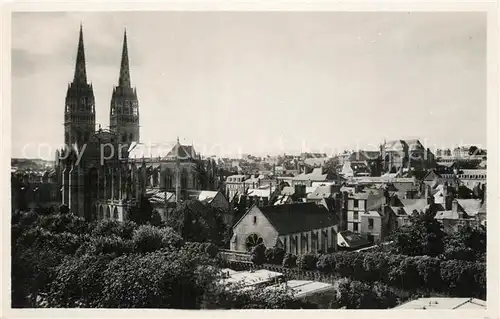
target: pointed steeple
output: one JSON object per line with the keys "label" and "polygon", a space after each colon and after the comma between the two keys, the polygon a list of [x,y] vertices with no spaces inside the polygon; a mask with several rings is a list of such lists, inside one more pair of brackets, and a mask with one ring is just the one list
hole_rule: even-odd
{"label": "pointed steeple", "polygon": [[87,82],[86,68],[85,57],[84,47],[83,36],[83,28],[81,23],[80,25],[80,29],[78,46],[74,77],[73,82],[76,83],[86,84]]}
{"label": "pointed steeple", "polygon": [[119,80],[119,86],[122,87],[131,87],[130,77],[129,64],[128,54],[126,29],[125,28],[124,35],[122,54],[120,71]]}

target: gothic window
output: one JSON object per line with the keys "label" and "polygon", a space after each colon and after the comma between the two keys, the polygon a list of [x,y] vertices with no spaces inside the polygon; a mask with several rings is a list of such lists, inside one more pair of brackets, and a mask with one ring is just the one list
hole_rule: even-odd
{"label": "gothic window", "polygon": [[301,248],[303,253],[308,252],[309,247],[308,242],[308,235],[307,233],[301,238],[301,242],[302,246]]}
{"label": "gothic window", "polygon": [[115,206],[113,214],[113,218],[114,220],[118,220],[119,218],[118,212],[116,207]]}
{"label": "gothic window", "polygon": [[159,174],[158,170],[156,170],[154,171],[153,180],[153,187],[158,187],[158,178]]}
{"label": "gothic window", "polygon": [[82,98],[80,101],[79,111],[81,112],[84,111],[85,105],[85,98]]}

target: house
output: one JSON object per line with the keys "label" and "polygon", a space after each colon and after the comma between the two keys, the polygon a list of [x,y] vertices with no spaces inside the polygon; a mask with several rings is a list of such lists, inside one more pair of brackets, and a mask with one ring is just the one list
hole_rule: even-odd
{"label": "house", "polygon": [[377,244],[381,242],[382,238],[382,217],[380,213],[376,210],[372,210],[361,214],[360,233],[371,243],[375,243]]}
{"label": "house", "polygon": [[358,234],[352,232],[348,230],[344,231],[340,231],[337,236],[337,240],[338,248],[341,250],[353,250],[369,246],[370,242],[366,239],[362,237]]}
{"label": "house", "polygon": [[478,199],[454,199],[451,205],[451,209],[437,212],[434,218],[442,223],[444,228],[444,231],[449,233],[457,231],[461,227],[466,226],[474,228],[485,227],[484,221],[486,220],[486,203]]}
{"label": "house", "polygon": [[312,182],[330,182],[337,181],[340,185],[341,177],[336,174],[329,172],[324,172],[323,168],[315,168],[309,173],[303,173],[296,176],[291,179],[292,186],[297,185],[301,185],[312,186]]}
{"label": "house", "polygon": [[396,140],[385,142],[382,148],[382,158],[384,162],[384,171],[394,173],[399,171],[402,172],[406,170],[422,171],[435,165],[435,161],[434,156],[429,149],[427,149],[416,139],[411,139],[407,140]]}
{"label": "house", "polygon": [[224,222],[228,225],[232,225],[233,221],[233,214],[231,211],[231,206],[228,200],[224,194],[220,191],[212,191],[202,190],[200,191],[192,191],[188,192],[189,199],[194,199],[207,204],[222,211]]}
{"label": "house", "polygon": [[288,253],[301,254],[308,252],[335,250],[337,243],[337,221],[335,215],[329,212],[324,206],[313,203],[295,203],[289,204],[260,207],[254,205],[233,225],[233,235],[230,246],[232,251],[248,251],[255,246],[262,243],[267,247],[272,247],[276,246],[281,247]]}
{"label": "house", "polygon": [[[376,211],[380,209],[383,204],[385,204],[386,199],[383,192],[363,192],[359,193],[356,193],[349,195],[347,206],[347,230],[351,231],[355,233],[360,233],[362,220],[360,216],[364,214],[369,216],[373,216],[373,213],[368,213],[371,211]],[[371,223],[368,218],[365,222]]]}
{"label": "house", "polygon": [[343,162],[342,169],[342,174],[347,177],[360,176],[380,176],[382,168],[382,159],[380,151],[364,151],[362,150],[351,153],[348,159]]}
{"label": "house", "polygon": [[487,176],[487,170],[485,169],[464,169],[458,171],[457,174],[458,179],[460,180],[461,184],[472,190],[477,186],[481,188],[482,186],[486,184]]}
{"label": "house", "polygon": [[243,194],[245,191],[247,187],[246,187],[244,182],[247,178],[247,176],[245,175],[232,175],[227,177],[225,183],[226,192],[226,196],[230,202],[232,200],[236,194]]}
{"label": "house", "polygon": [[316,187],[313,191],[308,194],[307,195],[307,201],[312,202],[318,202],[325,198],[333,198],[335,194],[339,192],[340,190],[340,186],[338,185],[334,185],[330,184],[330,185]]}

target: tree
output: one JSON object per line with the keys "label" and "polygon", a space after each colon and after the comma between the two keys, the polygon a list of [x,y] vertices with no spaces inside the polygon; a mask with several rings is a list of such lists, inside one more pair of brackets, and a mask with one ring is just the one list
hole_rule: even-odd
{"label": "tree", "polygon": [[124,239],[131,239],[133,234],[135,230],[138,226],[135,222],[128,220],[121,222],[114,220],[105,220],[98,221],[92,231],[92,236],[98,237],[101,236],[116,236],[120,237]]}
{"label": "tree", "polygon": [[209,179],[209,178],[206,165],[205,165],[204,161],[200,160],[198,160],[195,167],[196,177],[199,185],[201,189],[208,189]]}
{"label": "tree", "polygon": [[253,247],[252,248],[250,252],[251,256],[251,261],[256,265],[260,265],[264,264],[266,260],[265,253],[266,249],[265,245],[261,243]]}
{"label": "tree", "polygon": [[335,258],[334,254],[322,254],[318,259],[316,266],[319,271],[326,273],[333,273],[335,270]]}
{"label": "tree", "polygon": [[471,145],[468,151],[469,155],[476,155],[479,149],[478,148],[478,147],[473,145],[472,147]]}
{"label": "tree", "polygon": [[296,262],[297,258],[295,255],[288,253],[286,253],[283,259],[283,263],[282,266],[287,268],[291,268],[296,266]]}
{"label": "tree", "polygon": [[51,283],[48,303],[50,307],[97,307],[102,297],[102,292],[104,288],[104,279],[103,275],[113,257],[107,255],[82,255],[84,256],[66,258],[57,268],[57,273],[53,282]]}
{"label": "tree", "polygon": [[128,214],[129,220],[130,220],[140,225],[147,224],[145,223],[151,222],[152,217],[153,213],[153,208],[150,202],[146,196],[142,195],[141,196],[138,205],[133,207],[130,211],[129,216]]}
{"label": "tree", "polygon": [[195,200],[188,200],[178,206],[167,219],[166,224],[171,227],[179,233],[185,241],[211,242],[219,246],[223,246],[227,231],[227,227],[224,222],[222,216],[222,211],[208,204]]}
{"label": "tree", "polygon": [[142,225],[136,230],[135,230],[133,235],[132,240],[135,246],[135,251],[142,253],[154,252],[163,248],[179,248],[183,245],[183,240],[172,228],[168,227],[160,228],[148,225]]}
{"label": "tree", "polygon": [[280,265],[282,264],[285,253],[285,251],[280,247],[272,247],[270,248],[266,248],[265,253],[265,257],[267,262],[271,264]]}
{"label": "tree", "polygon": [[153,210],[151,218],[151,225],[156,226],[161,226],[162,224],[162,220],[160,215],[157,210]]}
{"label": "tree", "polygon": [[394,242],[394,246],[397,252],[401,254],[413,256],[421,255],[438,256],[443,252],[444,248],[443,240],[446,235],[442,229],[441,223],[434,219],[433,213],[428,209],[425,213],[411,217],[411,224],[403,226],[394,231],[391,237]]}
{"label": "tree", "polygon": [[199,258],[193,258],[193,255],[186,255],[181,252],[169,251],[158,251],[143,255],[132,255],[115,258],[103,273],[104,287],[99,307],[119,308],[161,308],[194,309],[200,308],[200,301],[207,286],[215,281],[217,273],[215,268],[209,267]]}
{"label": "tree", "polygon": [[307,254],[302,254],[298,256],[296,261],[297,267],[301,270],[315,270],[318,259],[317,255],[316,255],[312,253],[305,253]]}

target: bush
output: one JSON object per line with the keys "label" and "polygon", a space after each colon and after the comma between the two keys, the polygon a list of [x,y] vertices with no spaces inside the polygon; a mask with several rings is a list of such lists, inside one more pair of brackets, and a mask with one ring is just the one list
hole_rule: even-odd
{"label": "bush", "polygon": [[86,254],[95,255],[112,255],[113,257],[117,257],[126,254],[133,253],[135,250],[135,243],[131,240],[127,240],[117,236],[107,236],[91,237],[88,242],[87,242],[80,247],[77,252],[77,256],[82,256]]}
{"label": "bush", "polygon": [[316,268],[316,264],[318,260],[318,258],[315,254],[311,253],[307,253],[305,254],[299,255],[296,261],[297,267],[301,270],[315,270]]}
{"label": "bush", "polygon": [[333,254],[324,254],[319,257],[317,262],[316,267],[319,271],[326,273],[333,273],[335,270],[335,255]]}
{"label": "bush", "polygon": [[278,247],[274,247],[270,248],[266,248],[265,253],[266,261],[271,264],[277,265],[281,265],[282,264],[285,253],[285,252],[282,248]]}
{"label": "bush", "polygon": [[216,257],[219,252],[219,249],[215,244],[211,243],[205,243],[204,251],[209,257],[214,258]]}
{"label": "bush", "polygon": [[286,253],[283,259],[283,261],[282,266],[287,268],[291,268],[296,266],[296,262],[297,258],[295,255],[288,253]]}
{"label": "bush", "polygon": [[132,239],[135,245],[136,251],[142,253],[152,252],[164,248],[179,248],[182,246],[183,242],[182,238],[175,232],[171,228],[167,227],[163,228],[158,228],[153,226],[147,225],[141,225],[136,231],[135,229]]}
{"label": "bush", "polygon": [[260,265],[264,264],[266,260],[265,256],[265,252],[266,248],[264,244],[260,244],[255,246],[251,249],[251,261],[256,265]]}
{"label": "bush", "polygon": [[92,232],[92,236],[116,236],[120,237],[124,239],[131,239],[133,235],[134,231],[138,227],[136,223],[131,221],[127,221],[121,222],[114,220],[102,220],[97,223]]}

